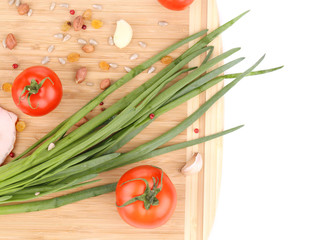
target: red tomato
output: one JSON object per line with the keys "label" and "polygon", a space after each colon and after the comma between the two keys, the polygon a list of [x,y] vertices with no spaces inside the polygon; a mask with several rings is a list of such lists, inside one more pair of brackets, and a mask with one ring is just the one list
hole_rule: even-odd
{"label": "red tomato", "polygon": [[12,97],[16,105],[25,113],[31,116],[42,116],[47,114],[56,108],[59,104],[61,100],[62,96],[62,85],[60,80],[56,73],[50,69],[46,67],[40,66],[35,66],[26,69],[18,75],[13,84],[12,91]]}
{"label": "red tomato", "polygon": [[175,10],[178,11],[183,10],[191,4],[195,0],[158,0],[163,6],[171,10]]}
{"label": "red tomato", "polygon": [[126,172],[120,179],[117,185],[116,192],[116,202],[118,211],[122,219],[130,225],[139,228],[156,228],[166,223],[174,212],[176,205],[177,197],[175,188],[168,176],[159,168],[151,166],[146,165],[142,166],[136,167]]}

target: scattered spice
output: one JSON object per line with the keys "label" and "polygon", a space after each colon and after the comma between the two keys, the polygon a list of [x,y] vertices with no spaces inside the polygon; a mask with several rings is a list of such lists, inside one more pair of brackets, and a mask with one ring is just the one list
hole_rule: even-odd
{"label": "scattered spice", "polygon": [[28,4],[24,3],[25,4],[20,4],[17,9],[19,15],[24,15],[28,13],[30,9],[30,8]]}
{"label": "scattered spice", "polygon": [[100,104],[100,106],[104,105],[104,102],[100,102],[99,106]]}
{"label": "scattered spice", "polygon": [[152,113],[149,115],[150,119],[153,119],[155,116],[156,115]]}
{"label": "scattered spice", "polygon": [[93,28],[98,29],[102,27],[103,26],[103,22],[101,20],[97,20],[96,19],[92,20],[91,24]]}
{"label": "scattered spice", "polygon": [[167,64],[167,65],[173,62],[173,58],[170,56],[164,56],[161,60],[161,61],[163,64]]}
{"label": "scattered spice", "polygon": [[79,61],[80,57],[80,54],[73,52],[75,53],[71,53],[67,56],[67,60],[70,62],[75,62]]}
{"label": "scattered spice", "polygon": [[53,52],[55,48],[55,46],[54,45],[50,45],[47,50],[49,53]]}
{"label": "scattered spice", "polygon": [[42,59],[41,63],[44,65],[47,64],[50,60],[51,59],[47,56],[46,56]]}
{"label": "scattered spice", "polygon": [[91,9],[87,9],[83,14],[82,17],[83,15],[84,20],[91,21],[92,19],[92,10]]}
{"label": "scattered spice", "polygon": [[69,8],[69,4],[67,3],[60,3],[59,5],[60,7]]}
{"label": "scattered spice", "polygon": [[84,23],[84,20],[82,16],[78,16],[74,19],[73,24],[74,30],[77,31],[81,30]]}
{"label": "scattered spice", "polygon": [[134,53],[136,54],[132,54],[130,57],[130,60],[134,60],[138,58],[138,54]]}
{"label": "scattered spice", "polygon": [[63,39],[64,35],[61,33],[56,34],[52,35],[56,38],[61,39]]}
{"label": "scattered spice", "polygon": [[36,192],[35,195],[36,196],[40,195],[40,192]]}
{"label": "scattered spice", "polygon": [[139,41],[138,43],[140,47],[145,48],[147,47],[147,44],[145,42]]}
{"label": "scattered spice", "polygon": [[50,143],[48,147],[48,151],[50,151],[55,148],[55,144],[54,143]]}
{"label": "scattered spice", "polygon": [[19,65],[15,63],[12,65],[13,69],[17,69]]}
{"label": "scattered spice", "polygon": [[151,66],[148,70],[148,74],[149,74],[153,73],[156,69],[156,68],[152,66],[152,68]]}
{"label": "scattered spice", "polygon": [[53,1],[50,5],[50,9],[49,7],[50,11],[53,11],[55,9],[56,5],[55,1],[54,3]]}
{"label": "scattered spice", "polygon": [[103,9],[102,5],[98,4],[93,4],[92,7],[97,10],[102,10]]}
{"label": "scattered spice", "polygon": [[110,36],[108,40],[108,44],[112,46],[114,45],[114,41],[112,36]]}
{"label": "scattered spice", "polygon": [[6,38],[5,44],[6,42],[6,47],[11,50],[15,48],[17,44],[17,42],[15,36],[11,33],[9,33]]}
{"label": "scattered spice", "polygon": [[58,58],[59,63],[63,65],[66,64],[66,60],[63,58]]}
{"label": "scattered spice", "polygon": [[124,67],[125,71],[129,73],[131,70],[131,68],[126,66]]}
{"label": "scattered spice", "polygon": [[105,79],[101,81],[100,85],[100,89],[103,90],[107,89],[111,84],[111,80],[109,79]]}
{"label": "scattered spice", "polygon": [[83,30],[86,30],[87,28],[88,27],[84,24],[82,27]]}
{"label": "scattered spice", "polygon": [[2,90],[5,92],[11,92],[12,90],[12,84],[7,82],[8,83],[4,83],[2,86]]}
{"label": "scattered spice", "polygon": [[34,10],[30,9],[27,14],[29,18],[31,16],[32,16],[33,11]]}
{"label": "scattered spice", "polygon": [[70,14],[73,15],[75,15],[75,10],[70,10]]}
{"label": "scattered spice", "polygon": [[16,153],[12,152],[8,155],[12,158],[16,157],[15,156],[15,154]]}
{"label": "scattered spice", "polygon": [[8,2],[9,6],[13,5],[15,1],[16,0],[9,0]]}
{"label": "scattered spice", "polygon": [[22,132],[26,127],[26,123],[23,121],[18,121],[16,124],[16,129],[18,132]]}
{"label": "scattered spice", "polygon": [[3,48],[7,48],[6,42],[6,38],[5,40],[4,38],[2,42]]}
{"label": "scattered spice", "polygon": [[195,128],[194,131],[194,133],[197,133],[195,134],[199,133],[199,129],[197,128]]}
{"label": "scattered spice", "polygon": [[110,65],[105,61],[101,61],[99,64],[100,69],[106,71],[108,71],[110,67]]}
{"label": "scattered spice", "polygon": [[116,68],[118,67],[118,64],[114,63],[110,63],[109,65],[111,66],[109,67]]}
{"label": "scattered spice", "polygon": [[66,21],[66,23],[65,21],[61,27],[61,30],[65,32],[69,31],[71,29],[72,25],[73,24],[69,21]]}
{"label": "scattered spice", "polygon": [[95,51],[95,47],[91,44],[87,44],[83,46],[82,49],[84,52],[89,53],[94,52]]}
{"label": "scattered spice", "polygon": [[20,0],[16,0],[15,3],[16,7],[19,7],[21,5],[21,1]]}
{"label": "scattered spice", "polygon": [[101,107],[101,110],[102,112],[106,110],[107,109],[103,107],[102,109]]}
{"label": "scattered spice", "polygon": [[86,85],[89,86],[94,86],[94,83],[90,82],[86,82]]}
{"label": "scattered spice", "polygon": [[160,26],[167,26],[168,24],[168,22],[164,21],[159,21],[158,24]]}
{"label": "scattered spice", "polygon": [[96,40],[92,39],[91,40],[90,38],[89,43],[95,46],[99,44],[98,43]]}
{"label": "scattered spice", "polygon": [[66,34],[63,39],[63,42],[65,42],[71,39],[71,35],[70,34]]}
{"label": "scattered spice", "polygon": [[76,41],[80,44],[84,44],[83,45],[87,44],[87,41],[83,39],[79,39]]}

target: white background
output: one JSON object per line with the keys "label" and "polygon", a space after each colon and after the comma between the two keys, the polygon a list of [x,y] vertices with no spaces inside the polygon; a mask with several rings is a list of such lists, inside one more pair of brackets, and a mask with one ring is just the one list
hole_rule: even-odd
{"label": "white background", "polygon": [[210,240],[270,240],[277,239],[287,240],[308,239],[319,240],[332,239],[332,158],[331,150],[332,122],[332,79],[331,75],[332,63],[332,24],[331,1],[325,0],[308,1],[291,0],[268,1],[264,0],[218,0],[221,24],[247,10],[251,10],[245,17],[222,35],[224,50],[239,46],[243,48],[237,56],[245,56],[247,60],[233,71],[242,71],[266,52],[266,58],[259,68],[267,68],[282,65],[286,66],[277,72],[258,77],[248,77],[226,95],[225,104],[225,129],[244,123],[245,127],[238,131],[224,137],[224,151],[221,192],[216,220]]}

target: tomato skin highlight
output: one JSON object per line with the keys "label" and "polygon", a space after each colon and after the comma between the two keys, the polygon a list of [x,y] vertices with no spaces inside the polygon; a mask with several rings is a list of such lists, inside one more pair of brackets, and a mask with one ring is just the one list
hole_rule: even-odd
{"label": "tomato skin highlight", "polygon": [[158,0],[160,4],[167,8],[171,10],[178,11],[184,10],[186,8],[190,5],[191,5],[194,0]]}
{"label": "tomato skin highlight", "polygon": [[[124,221],[133,227],[149,229],[161,226],[167,222],[173,214],[176,207],[177,199],[176,189],[167,175],[163,172],[163,183],[162,190],[155,196],[159,200],[159,204],[155,206],[151,206],[149,210],[145,209],[143,201],[137,201],[124,207],[117,207],[119,214]],[[117,206],[122,205],[129,200],[144,193],[146,186],[142,180],[135,180],[131,182],[125,183],[129,180],[139,178],[143,178],[147,180],[151,189],[153,185],[153,177],[156,178],[161,179],[162,170],[152,166],[145,165],[136,167],[126,172],[119,180],[116,190],[116,202]],[[160,182],[159,180],[158,189],[160,186]]]}
{"label": "tomato skin highlight", "polygon": [[[60,80],[56,73],[50,69],[46,67],[42,66],[35,66],[26,69],[18,75],[14,81],[12,91],[12,96],[13,100],[18,107],[23,112],[28,115],[33,116],[42,116],[47,114],[52,111],[58,106],[61,101],[63,93],[62,85]],[[39,90],[37,94],[32,94],[30,98],[32,109],[29,105],[27,97],[22,98],[21,95],[23,90],[26,86],[30,85],[33,79],[39,83],[48,76],[52,81],[46,80],[42,86]]]}

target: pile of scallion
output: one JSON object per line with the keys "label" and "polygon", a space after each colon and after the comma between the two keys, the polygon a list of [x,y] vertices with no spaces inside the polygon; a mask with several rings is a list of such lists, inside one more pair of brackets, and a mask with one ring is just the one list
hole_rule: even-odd
{"label": "pile of scallion", "polygon": [[[139,87],[73,132],[67,133],[70,128],[92,110],[110,94],[162,58],[181,46],[206,34],[207,30],[199,32],[180,41],[169,47],[135,68],[104,91],[34,144],[9,164],[0,167],[0,214],[9,214],[44,210],[58,207],[84,199],[115,191],[116,183],[96,187],[50,199],[10,205],[9,203],[31,200],[48,194],[75,188],[93,183],[99,180],[93,180],[99,173],[179,149],[208,141],[239,129],[242,125],[213,135],[166,147],[159,148],[164,144],[182,132],[200,117],[219,99],[243,78],[250,75],[256,75],[274,71],[282,67],[258,71],[252,71],[262,61],[263,57],[245,72],[218,76],[243,60],[243,58],[238,58],[210,71],[211,68],[239,50],[239,48],[232,49],[212,59],[209,59],[214,47],[208,46],[211,41],[241,18],[245,12],[205,36],[157,74]],[[227,78],[234,79],[213,96],[196,111],[175,127],[151,141],[144,144],[131,151],[123,153],[114,153],[138,134],[158,117],[212,87]],[[185,66],[192,60],[205,52],[207,56],[201,65],[195,68],[186,69]],[[189,73],[174,84],[166,88],[166,85],[184,72]],[[56,147],[49,151],[48,148],[53,143]],[[155,114],[153,120],[149,117],[151,113]]]}

